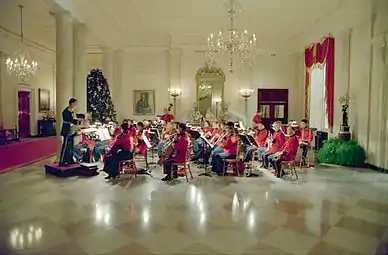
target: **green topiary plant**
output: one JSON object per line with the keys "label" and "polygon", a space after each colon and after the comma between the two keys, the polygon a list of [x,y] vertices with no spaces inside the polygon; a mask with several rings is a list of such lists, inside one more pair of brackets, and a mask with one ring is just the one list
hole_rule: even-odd
{"label": "green topiary plant", "polygon": [[324,143],[323,148],[319,150],[318,155],[318,161],[322,163],[334,164],[339,165],[354,167],[360,167],[364,166],[365,158],[365,150],[355,141],[341,141],[337,139],[330,139]]}

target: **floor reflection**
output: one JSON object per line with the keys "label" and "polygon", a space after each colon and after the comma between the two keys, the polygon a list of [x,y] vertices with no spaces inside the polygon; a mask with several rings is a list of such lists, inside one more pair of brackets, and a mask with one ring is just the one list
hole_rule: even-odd
{"label": "floor reflection", "polygon": [[301,179],[296,182],[283,181],[264,171],[262,177],[250,179],[246,178],[198,177],[199,169],[193,169],[195,178],[189,184],[183,179],[169,185],[160,181],[161,174],[158,168],[154,170],[155,178],[140,176],[136,179],[128,178],[111,183],[106,182],[101,176],[86,179],[74,178],[63,180],[45,176],[41,170],[41,163],[0,176],[0,184],[3,191],[0,195],[1,252],[7,250],[6,254],[214,254],[374,254],[388,243],[388,195],[387,176],[365,170],[358,172],[342,168],[321,168],[300,174]]}

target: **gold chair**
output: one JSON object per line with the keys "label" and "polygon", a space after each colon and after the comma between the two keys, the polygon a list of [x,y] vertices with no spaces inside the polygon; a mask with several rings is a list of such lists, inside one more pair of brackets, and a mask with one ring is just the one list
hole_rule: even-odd
{"label": "gold chair", "polygon": [[240,170],[239,169],[239,165],[241,153],[241,144],[238,142],[236,153],[236,158],[230,159],[224,159],[223,164],[223,174],[224,176],[231,171],[227,171],[231,169],[233,173],[237,173],[237,176],[241,176]]}
{"label": "gold chair", "polygon": [[119,164],[119,170],[120,174],[131,174],[135,176],[136,179],[138,171],[138,170],[136,166],[136,163],[133,158],[132,159],[120,161]]}
{"label": "gold chair", "polygon": [[187,174],[187,170],[188,170],[190,174],[191,180],[193,179],[192,170],[191,172],[190,158],[192,151],[193,146],[191,144],[188,148],[186,155],[185,162],[181,163],[173,163],[172,166],[171,176],[171,180],[173,180],[173,171],[175,167],[176,167],[179,172],[179,168],[183,168],[185,177],[186,177],[186,181],[189,182]]}

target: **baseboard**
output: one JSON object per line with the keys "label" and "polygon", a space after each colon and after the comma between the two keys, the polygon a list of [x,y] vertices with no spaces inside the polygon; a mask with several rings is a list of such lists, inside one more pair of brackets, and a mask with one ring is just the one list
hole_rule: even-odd
{"label": "baseboard", "polygon": [[388,173],[388,169],[387,169],[373,165],[374,164],[367,163],[368,168],[370,168],[370,169],[384,173]]}

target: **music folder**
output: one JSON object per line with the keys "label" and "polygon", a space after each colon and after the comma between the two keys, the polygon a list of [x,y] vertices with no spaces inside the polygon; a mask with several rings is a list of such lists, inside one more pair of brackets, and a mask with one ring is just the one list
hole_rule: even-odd
{"label": "music folder", "polygon": [[251,145],[253,145],[257,147],[258,147],[258,143],[257,145],[256,141],[252,135],[246,135]]}
{"label": "music folder", "polygon": [[239,135],[241,141],[245,144],[251,145],[251,144],[246,135]]}
{"label": "music folder", "polygon": [[146,137],[145,132],[143,132],[142,136],[143,140],[145,143],[147,147],[147,148],[151,148],[152,146],[152,145],[149,140],[147,136]]}
{"label": "music folder", "polygon": [[201,135],[200,137],[211,149],[215,146],[212,144],[211,144],[209,140],[208,139],[207,140],[205,136]]}
{"label": "music folder", "polygon": [[157,138],[159,139],[160,136],[159,131],[157,128],[151,128],[149,133],[150,133],[152,137],[153,135]]}

